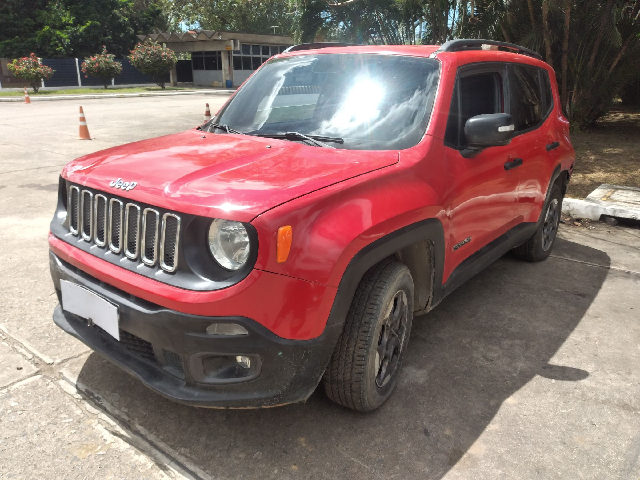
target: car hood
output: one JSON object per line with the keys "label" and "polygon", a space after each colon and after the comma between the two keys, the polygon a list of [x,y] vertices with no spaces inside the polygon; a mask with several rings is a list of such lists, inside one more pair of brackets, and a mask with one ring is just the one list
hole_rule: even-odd
{"label": "car hood", "polygon": [[[192,214],[243,221],[250,221],[262,212],[305,194],[398,162],[398,151],[371,151],[334,149],[309,146],[301,143],[243,135],[212,134],[194,130],[184,132],[119,146],[84,156],[68,164],[63,171],[63,177],[72,182],[143,203]],[[109,186],[116,179],[137,183],[134,189],[125,191]]]}

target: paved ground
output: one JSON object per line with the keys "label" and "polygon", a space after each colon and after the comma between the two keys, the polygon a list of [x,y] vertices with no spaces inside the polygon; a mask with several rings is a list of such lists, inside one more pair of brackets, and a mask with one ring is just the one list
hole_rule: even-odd
{"label": "paved ground", "polygon": [[596,225],[594,230],[565,225],[552,258],[538,265],[527,264],[505,257],[462,287],[426,317],[416,319],[399,387],[390,401],[379,411],[365,416],[335,406],[318,390],[306,404],[256,411],[228,411],[193,409],[166,401],[56,329],[51,320],[55,297],[48,273],[46,233],[55,202],[60,167],[76,156],[117,144],[186,129],[199,123],[207,100],[215,111],[224,97],[193,97],[86,100],[83,104],[93,141],[77,141],[77,101],[0,105],[0,287],[4,293],[0,318],[0,478],[366,478],[466,479],[525,478],[597,478],[638,480],[640,471],[640,233],[638,229]]}

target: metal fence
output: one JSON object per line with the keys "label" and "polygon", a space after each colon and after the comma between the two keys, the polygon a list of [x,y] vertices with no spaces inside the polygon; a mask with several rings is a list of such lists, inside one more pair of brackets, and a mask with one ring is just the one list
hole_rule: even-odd
{"label": "metal fence", "polygon": [[[103,86],[102,80],[93,76],[86,77],[80,69],[83,59],[50,59],[44,58],[41,63],[48,66],[54,70],[54,74],[50,79],[43,82],[43,87]],[[151,84],[155,83],[151,76],[144,74],[139,71],[126,58],[116,60],[122,63],[122,73],[110,82],[114,85],[147,84]],[[23,82],[12,76],[8,70],[3,67],[9,62],[2,58],[2,76],[0,80],[0,88],[14,88],[22,86]],[[169,82],[169,75],[166,75],[166,81]]]}

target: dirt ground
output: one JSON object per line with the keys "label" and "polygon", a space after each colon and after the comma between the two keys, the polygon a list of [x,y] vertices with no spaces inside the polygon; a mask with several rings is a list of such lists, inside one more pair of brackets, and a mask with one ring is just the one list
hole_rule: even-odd
{"label": "dirt ground", "polygon": [[576,151],[576,160],[573,175],[567,196],[574,198],[584,198],[600,185],[606,183],[625,186],[640,187],[640,108],[631,109],[620,106],[614,109],[597,123],[596,127],[587,132],[571,132],[571,140]]}

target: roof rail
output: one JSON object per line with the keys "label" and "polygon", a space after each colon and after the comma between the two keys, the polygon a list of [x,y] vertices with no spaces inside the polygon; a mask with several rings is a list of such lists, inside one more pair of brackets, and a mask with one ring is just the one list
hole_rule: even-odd
{"label": "roof rail", "polygon": [[286,53],[296,51],[316,49],[334,47],[338,47],[355,46],[358,44],[353,44],[334,42],[321,42],[317,43],[309,43],[294,45],[286,49],[281,53]]}
{"label": "roof rail", "polygon": [[516,53],[526,55],[541,60],[543,60],[541,55],[534,51],[514,44],[499,41],[480,39],[458,39],[448,41],[439,47],[433,55],[443,52],[452,52],[468,50],[481,50],[483,45],[495,46],[513,51]]}

